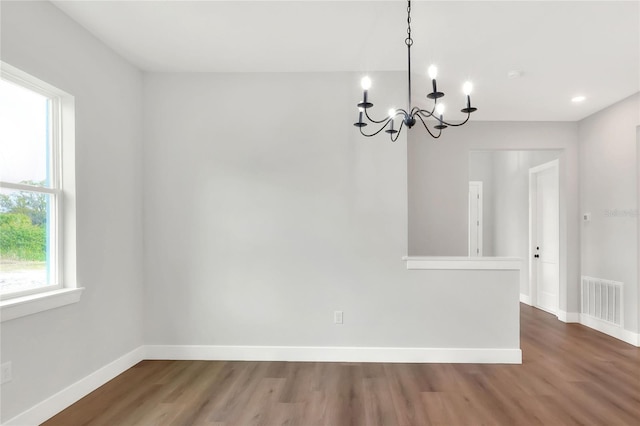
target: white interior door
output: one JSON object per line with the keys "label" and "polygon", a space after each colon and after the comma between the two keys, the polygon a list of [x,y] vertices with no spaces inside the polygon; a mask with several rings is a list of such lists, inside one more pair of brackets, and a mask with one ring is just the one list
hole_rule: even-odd
{"label": "white interior door", "polygon": [[475,257],[482,256],[482,212],[483,208],[482,203],[482,181],[469,181],[469,188],[469,257]]}
{"label": "white interior door", "polygon": [[559,198],[558,165],[557,160],[531,169],[530,174],[532,192],[531,196],[532,206],[532,248],[533,258],[532,271],[533,285],[532,292],[534,305],[546,311],[557,314],[559,303]]}

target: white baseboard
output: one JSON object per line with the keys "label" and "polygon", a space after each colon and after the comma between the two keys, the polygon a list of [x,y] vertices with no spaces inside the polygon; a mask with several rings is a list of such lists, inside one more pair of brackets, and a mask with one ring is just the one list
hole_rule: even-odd
{"label": "white baseboard", "polygon": [[146,359],[198,360],[273,361],[326,362],[373,362],[396,363],[482,363],[505,364],[522,364],[522,353],[520,349],[506,349],[430,348],[399,348],[377,347],[299,347],[277,346],[223,346],[171,345],[147,345],[146,350]]}
{"label": "white baseboard", "polygon": [[592,317],[588,315],[580,314],[580,321],[581,324],[613,337],[640,348],[640,333],[635,333]]}
{"label": "white baseboard", "polygon": [[520,293],[520,302],[528,305],[531,306],[531,299],[529,295],[526,295],[522,293]]}
{"label": "white baseboard", "polygon": [[34,425],[39,425],[115,377],[145,359],[144,346],[141,346],[108,364],[76,382],[17,416],[2,424],[3,426]]}
{"label": "white baseboard", "polygon": [[567,323],[581,323],[581,318],[580,320],[581,315],[578,313],[562,311],[563,310],[558,310],[557,314],[557,318],[561,321]]}

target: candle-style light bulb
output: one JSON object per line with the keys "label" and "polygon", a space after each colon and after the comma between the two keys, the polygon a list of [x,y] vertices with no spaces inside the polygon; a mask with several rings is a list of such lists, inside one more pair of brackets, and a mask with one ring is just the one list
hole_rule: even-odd
{"label": "candle-style light bulb", "polygon": [[363,122],[363,116],[364,108],[360,107],[358,109],[359,113],[358,122],[354,123],[354,126],[361,127],[363,127],[367,125],[367,124]]}
{"label": "candle-style light bulb", "polygon": [[443,116],[445,108],[445,105],[441,103],[439,104],[437,104],[436,109],[437,115],[438,113],[440,125],[444,124],[443,123]]}
{"label": "candle-style light bulb", "polygon": [[394,118],[397,114],[396,108],[392,108],[388,110],[388,117],[389,117],[388,121],[390,125],[390,126],[388,130],[386,130],[386,133],[389,133],[393,138],[393,134],[398,133],[394,128]]}
{"label": "candle-style light bulb", "polygon": [[463,93],[467,96],[469,96],[471,94],[473,87],[472,83],[469,81],[468,81],[463,84]]}
{"label": "candle-style light bulb", "polygon": [[477,110],[477,108],[471,106],[471,104],[470,95],[473,89],[473,85],[470,81],[466,81],[463,85],[463,92],[466,96],[466,107],[461,110],[461,112],[465,113],[470,114]]}
{"label": "candle-style light bulb", "polygon": [[442,93],[438,92],[437,87],[436,79],[438,72],[437,68],[435,65],[431,65],[428,69],[428,74],[432,81],[432,92],[426,96],[431,99],[437,99],[445,95]]}
{"label": "candle-style light bulb", "polygon": [[365,108],[369,108],[373,106],[368,100],[368,91],[371,87],[372,83],[371,79],[367,76],[364,76],[361,80],[361,86],[363,90],[363,101],[357,105]]}
{"label": "candle-style light bulb", "polygon": [[428,69],[428,74],[431,79],[434,80],[438,77],[437,76],[438,71],[436,66],[434,65],[430,65]]}
{"label": "candle-style light bulb", "polygon": [[443,116],[445,108],[444,104],[440,103],[436,105],[436,112],[439,116],[438,121],[439,121],[439,125],[435,126],[435,128],[441,130],[447,127],[443,122]]}
{"label": "candle-style light bulb", "polygon": [[395,109],[394,108],[390,108],[388,112],[390,120],[390,129],[393,133],[394,129],[394,123],[393,119],[396,113]]}
{"label": "candle-style light bulb", "polygon": [[367,76],[366,76],[361,79],[361,85],[362,89],[366,91],[370,89],[372,84],[372,83],[371,79]]}
{"label": "candle-style light bulb", "polygon": [[469,81],[468,81],[463,84],[463,92],[466,96],[466,110],[469,111],[471,110],[470,94],[472,91],[473,87],[471,82]]}

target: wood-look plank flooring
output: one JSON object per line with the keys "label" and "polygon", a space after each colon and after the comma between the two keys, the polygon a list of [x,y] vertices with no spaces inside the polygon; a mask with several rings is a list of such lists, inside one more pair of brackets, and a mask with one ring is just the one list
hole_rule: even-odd
{"label": "wood-look plank flooring", "polygon": [[143,361],[114,379],[46,422],[45,426],[106,425],[217,425],[331,425],[631,425],[640,426],[640,349],[577,324],[565,324],[545,312],[521,305],[521,345],[523,352],[523,365],[326,363],[193,361]]}

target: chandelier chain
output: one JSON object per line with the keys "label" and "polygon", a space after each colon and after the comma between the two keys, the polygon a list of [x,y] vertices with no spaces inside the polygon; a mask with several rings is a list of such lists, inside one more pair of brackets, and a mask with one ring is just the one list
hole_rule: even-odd
{"label": "chandelier chain", "polygon": [[407,48],[408,67],[407,71],[408,79],[408,91],[407,96],[409,109],[412,105],[411,70],[411,48],[413,41],[411,35],[411,2],[412,1],[408,0],[407,13],[408,14],[407,21],[408,26],[407,31],[408,36],[405,41]]}
{"label": "chandelier chain", "polygon": [[405,39],[405,43],[407,46],[411,46],[413,44],[413,40],[411,36],[411,14],[410,16],[411,10],[411,2],[410,0],[408,1],[407,12],[408,15],[407,20],[407,38]]}

